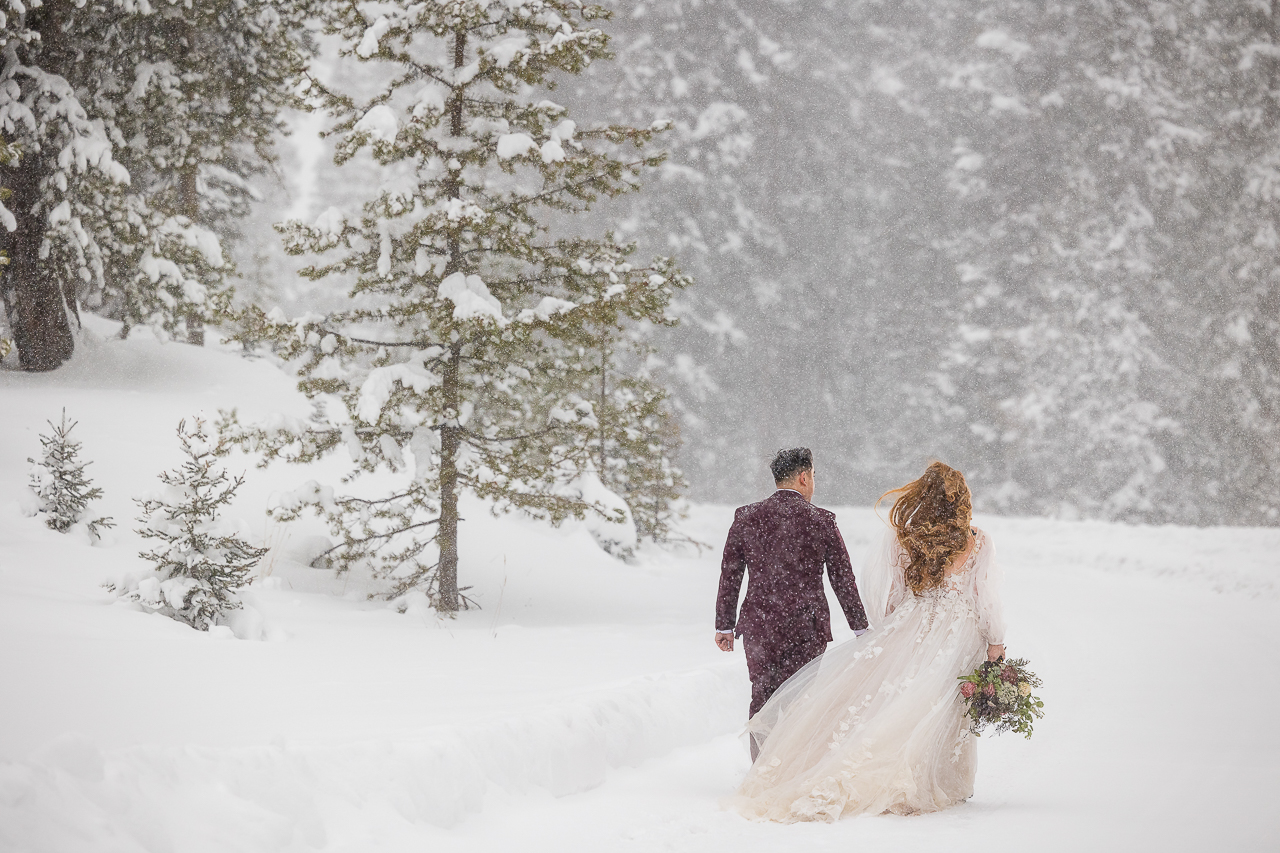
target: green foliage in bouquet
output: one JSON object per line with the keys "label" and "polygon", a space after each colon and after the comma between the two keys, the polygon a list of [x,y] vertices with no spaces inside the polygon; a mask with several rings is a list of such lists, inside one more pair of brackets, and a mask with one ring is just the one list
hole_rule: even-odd
{"label": "green foliage in bouquet", "polygon": [[1043,717],[1043,702],[1030,691],[1043,685],[1041,680],[1026,668],[1029,662],[1025,659],[1001,660],[983,662],[970,675],[960,676],[960,690],[968,705],[966,714],[971,720],[971,731],[978,734],[989,725],[994,725],[996,733],[1011,731],[1031,737],[1034,720]]}

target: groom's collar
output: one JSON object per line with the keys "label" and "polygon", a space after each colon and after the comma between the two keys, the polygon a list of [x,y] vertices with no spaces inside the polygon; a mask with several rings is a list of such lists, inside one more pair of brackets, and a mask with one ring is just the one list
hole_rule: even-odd
{"label": "groom's collar", "polygon": [[799,495],[802,497],[804,496],[795,489],[785,488],[779,488],[775,492],[776,495],[783,492],[790,492]]}

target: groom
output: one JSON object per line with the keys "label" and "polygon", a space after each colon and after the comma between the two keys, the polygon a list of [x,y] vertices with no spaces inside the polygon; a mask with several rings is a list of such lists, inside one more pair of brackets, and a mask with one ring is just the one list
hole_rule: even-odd
{"label": "groom", "polygon": [[[783,682],[808,662],[821,655],[832,638],[829,609],[822,582],[823,566],[851,629],[860,635],[868,626],[847,551],[832,512],[813,506],[814,478],[812,455],[808,447],[779,451],[771,466],[777,490],[766,500],[737,509],[724,550],[716,611],[716,645],[724,651],[733,651],[735,633],[742,637],[752,689],[749,716],[754,716]],[[750,571],[740,618],[735,617],[743,574]],[[752,759],[757,755],[757,744],[752,740]]]}

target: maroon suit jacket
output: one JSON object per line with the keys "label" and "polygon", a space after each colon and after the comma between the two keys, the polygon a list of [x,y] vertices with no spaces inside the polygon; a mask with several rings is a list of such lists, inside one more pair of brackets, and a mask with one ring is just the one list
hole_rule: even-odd
{"label": "maroon suit jacket", "polygon": [[[754,641],[773,644],[790,642],[814,635],[831,642],[830,613],[822,581],[823,565],[850,627],[857,631],[869,625],[859,596],[848,553],[831,512],[813,505],[797,492],[779,489],[769,499],[737,509],[724,550],[715,621],[716,631],[733,632]],[[735,616],[744,571],[749,568],[747,592],[739,617]]]}

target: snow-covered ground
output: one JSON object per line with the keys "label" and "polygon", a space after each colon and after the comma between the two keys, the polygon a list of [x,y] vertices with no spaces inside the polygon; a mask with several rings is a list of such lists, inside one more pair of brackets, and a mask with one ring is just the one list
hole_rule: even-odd
{"label": "snow-covered ground", "polygon": [[[1280,727],[1280,530],[1158,528],[981,517],[1006,566],[1011,655],[1028,657],[1045,682],[1047,713],[1030,742],[1008,736],[982,740],[977,794],[970,802],[937,816],[853,818],[834,825],[752,824],[718,808],[748,766],[738,732],[748,698],[742,653],[721,654],[710,641],[719,549],[732,508],[695,506],[686,532],[716,548],[673,553],[650,549],[629,566],[604,555],[580,524],[554,530],[465,504],[461,575],[482,607],[450,621],[368,600],[369,580],[309,569],[301,559],[322,531],[316,524],[274,525],[262,516],[271,493],[340,470],[254,469],[245,457],[230,459],[232,470],[250,469],[235,510],[272,549],[246,599],[258,616],[239,626],[244,639],[212,636],[114,602],[99,584],[139,567],[131,501],[180,459],[174,429],[180,418],[235,406],[246,421],[279,410],[304,416],[308,407],[276,367],[214,347],[162,346],[144,337],[85,344],[73,363],[51,375],[0,374],[0,851],[564,851],[981,850],[1015,846],[1037,850],[1274,850],[1280,848]],[[95,508],[120,524],[100,546],[52,532],[22,512],[28,457],[38,454],[37,434],[66,406],[104,498]],[[880,524],[868,509],[837,510],[856,565]]]}

